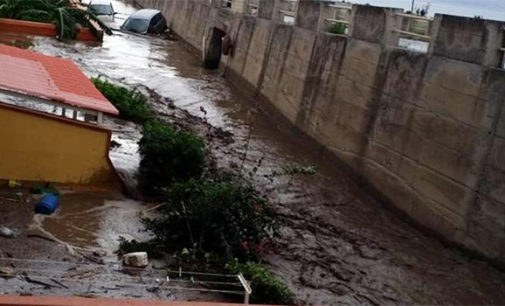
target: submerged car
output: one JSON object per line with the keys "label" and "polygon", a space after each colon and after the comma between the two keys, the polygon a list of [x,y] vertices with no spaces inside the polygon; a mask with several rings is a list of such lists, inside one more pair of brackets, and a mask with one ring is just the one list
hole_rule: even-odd
{"label": "submerged car", "polygon": [[133,32],[144,34],[160,34],[164,33],[167,28],[166,18],[162,15],[160,11],[152,9],[142,9],[132,14],[124,23],[121,27],[121,29]]}
{"label": "submerged car", "polygon": [[89,4],[88,6],[88,10],[97,16],[107,16],[113,18],[115,14],[113,7],[110,1],[106,0],[92,0]]}

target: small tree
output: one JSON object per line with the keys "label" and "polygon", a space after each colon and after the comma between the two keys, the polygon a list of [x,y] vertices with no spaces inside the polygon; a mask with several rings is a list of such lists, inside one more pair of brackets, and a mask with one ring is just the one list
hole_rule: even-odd
{"label": "small tree", "polygon": [[153,118],[153,113],[148,104],[148,100],[146,96],[137,90],[131,90],[122,86],[116,85],[111,83],[106,80],[103,80],[99,78],[91,78],[91,80],[95,86],[113,105],[117,107],[122,118],[139,123],[143,123]]}
{"label": "small tree", "polygon": [[193,178],[198,178],[203,174],[205,159],[205,145],[203,139],[192,132],[184,131],[176,131],[169,125],[156,121],[148,121],[144,126],[143,133],[143,137],[140,142],[140,151],[142,158],[140,165],[140,169],[141,181],[147,191],[158,191],[164,187],[169,186],[175,182],[183,182]]}
{"label": "small tree", "polygon": [[187,249],[197,256],[204,256],[209,253],[227,261],[232,258],[247,259],[254,259],[262,250],[265,240],[273,236],[277,231],[277,226],[274,210],[265,199],[257,195],[256,191],[249,185],[226,179],[216,180],[190,180],[184,183],[177,183],[167,190],[165,197],[166,204],[157,218],[144,220],[147,228],[155,234],[159,243],[164,246],[166,252],[175,252]]}
{"label": "small tree", "polygon": [[347,25],[339,22],[335,23],[334,23],[328,27],[328,32],[334,34],[338,34],[342,35],[346,34],[347,29]]}

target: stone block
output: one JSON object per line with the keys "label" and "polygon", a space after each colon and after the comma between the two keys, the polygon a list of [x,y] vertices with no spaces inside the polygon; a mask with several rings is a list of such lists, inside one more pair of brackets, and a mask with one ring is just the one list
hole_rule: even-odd
{"label": "stone block", "polygon": [[435,84],[444,88],[458,92],[462,94],[476,97],[479,96],[480,87],[485,75],[483,67],[478,65],[456,61],[439,57],[431,57],[428,63],[424,80],[426,83]]}
{"label": "stone block", "polygon": [[388,147],[393,150],[404,155],[410,159],[415,161],[419,160],[425,145],[425,141],[417,134],[393,121],[378,119],[373,130],[373,140]]}
{"label": "stone block", "polygon": [[505,138],[499,137],[495,137],[493,141],[493,142],[489,156],[489,160],[487,162],[488,165],[496,169],[503,171],[505,171]]}
{"label": "stone block", "polygon": [[313,1],[309,0],[300,0],[298,3],[298,10],[296,20],[296,26],[309,30],[313,31],[317,31],[318,29],[320,13],[320,2]]}
{"label": "stone block", "polygon": [[269,41],[269,36],[271,24],[271,21],[261,19],[257,19],[256,24],[247,53],[247,58],[245,62],[244,70],[243,75],[254,87],[259,86],[259,82],[261,73],[263,69],[263,62],[266,60],[265,57],[266,52]]}
{"label": "stone block", "polygon": [[274,104],[279,111],[293,124],[296,124],[297,117],[300,110],[299,107],[299,102],[294,100],[293,97],[288,94],[284,91],[278,91],[276,96]]}
{"label": "stone block", "polygon": [[482,197],[478,199],[470,217],[466,242],[467,247],[474,249],[476,249],[493,258],[499,258],[505,255],[505,204],[494,201],[486,197]]}
{"label": "stone block", "polygon": [[278,90],[284,94],[291,97],[295,102],[298,107],[301,103],[303,98],[303,94],[305,82],[304,75],[296,74],[284,68],[279,85]]}
{"label": "stone block", "polygon": [[341,74],[350,79],[369,86],[375,86],[375,80],[377,69],[380,59],[381,53],[381,49],[379,45],[366,42],[363,41],[351,40],[347,45],[344,58],[342,63]]}
{"label": "stone block", "polygon": [[500,137],[505,138],[505,107],[502,107],[501,114],[500,112],[500,117],[498,120],[496,131],[496,135]]}
{"label": "stone block", "polygon": [[413,203],[410,215],[412,218],[424,226],[433,230],[446,239],[453,241],[461,241],[464,236],[464,232],[466,224],[466,219],[459,214],[457,214],[443,206],[426,198],[417,197],[415,202]]}
{"label": "stone block", "polygon": [[387,11],[385,8],[369,6],[370,5],[353,5],[353,23],[351,36],[356,39],[368,41],[376,44],[381,43],[386,34],[386,29]]}
{"label": "stone block", "polygon": [[265,96],[268,100],[274,103],[276,97],[277,91],[277,80],[272,78],[270,75],[266,74],[264,78],[264,80],[261,87],[261,94]]}
{"label": "stone block", "polygon": [[389,52],[389,57],[386,78],[383,86],[382,91],[390,96],[400,100],[415,104],[419,97],[419,92],[422,88],[424,75],[428,60],[427,54],[422,54],[399,49],[394,49]]}
{"label": "stone block", "polygon": [[130,253],[123,255],[123,261],[124,265],[134,267],[139,267],[143,268],[148,266],[148,256],[146,252],[136,252],[134,253]]}
{"label": "stone block", "polygon": [[487,166],[484,181],[482,185],[480,192],[490,198],[497,202],[499,202],[505,205],[505,172]]}
{"label": "stone block", "polygon": [[471,189],[475,189],[479,178],[478,170],[480,162],[473,160],[471,156],[465,155],[430,141],[425,141],[423,150],[420,159],[420,163],[432,169],[435,169],[437,173],[447,176]]}
{"label": "stone block", "polygon": [[286,25],[280,24],[274,24],[273,33],[272,38],[270,42],[270,47],[271,51],[275,50],[276,51],[287,52],[291,42],[294,28]]}
{"label": "stone block", "polygon": [[272,19],[273,17],[275,6],[275,1],[269,0],[260,0],[258,13],[258,17],[261,18],[268,19]]}
{"label": "stone block", "polygon": [[[416,168],[416,162],[410,159],[398,152],[393,150],[379,143],[372,141],[367,147],[366,155],[365,158],[376,162],[389,172],[389,175],[396,177],[396,180],[401,180],[402,184],[409,186],[412,186]],[[371,181],[378,183],[382,180],[378,176],[376,180]],[[394,187],[389,193],[394,197]],[[412,190],[409,191],[411,194]]]}
{"label": "stone block", "polygon": [[350,79],[345,76],[341,75],[335,87],[335,97],[337,100],[356,105],[362,108],[367,108],[371,101],[372,100],[374,91],[370,86],[354,81]]}
{"label": "stone block", "polygon": [[288,52],[289,55],[292,55],[299,60],[309,62],[311,58],[312,51],[316,38],[316,34],[307,30],[302,29],[298,28],[294,28],[293,35],[290,44]]}
{"label": "stone block", "polygon": [[285,59],[283,69],[284,67],[284,71],[297,76],[301,78],[305,79],[309,66],[309,62],[300,58],[297,57],[290,54],[287,54]]}
{"label": "stone block", "polygon": [[324,144],[341,152],[345,152],[347,154],[358,154],[362,151],[363,145],[367,138],[362,134],[353,131],[348,129],[344,126],[340,125],[337,123],[326,122],[322,122],[319,126],[319,131],[322,136],[325,140]]}
{"label": "stone block", "polygon": [[347,39],[343,37],[331,35],[324,33],[319,33],[316,37],[312,51],[312,57],[311,55],[309,75],[314,76],[320,76],[325,73],[338,73],[340,69],[344,53],[347,43]]}
{"label": "stone block", "polygon": [[440,174],[421,165],[419,165],[416,170],[413,186],[416,190],[424,196],[456,214],[461,216],[465,216],[468,210],[470,201],[472,197],[473,193],[470,189]]}
{"label": "stone block", "polygon": [[436,18],[441,19],[439,31],[434,43],[433,50],[433,54],[464,61],[480,64],[484,63],[486,53],[487,35],[485,20],[473,18],[437,14]]}
{"label": "stone block", "polygon": [[[399,169],[394,169],[390,166],[385,166],[374,160],[366,159],[361,161],[359,170],[364,177],[371,182],[373,182],[375,188],[394,203],[397,208],[398,208],[409,215],[413,205],[415,194],[412,189],[404,179],[404,178],[399,175],[395,171]],[[386,153],[384,151],[378,154]],[[371,149],[375,151],[375,148]],[[390,155],[387,152],[386,155]]]}
{"label": "stone block", "polygon": [[473,126],[479,128],[490,129],[492,124],[492,118],[488,118],[486,115],[486,101],[480,99],[473,96],[463,94],[458,91],[445,88],[437,84],[426,84],[421,93],[421,101],[420,106],[427,110],[431,111],[437,115],[447,117]]}
{"label": "stone block", "polygon": [[365,130],[370,119],[370,112],[366,109],[348,103],[342,102],[340,105],[340,112],[338,121],[340,125],[344,126],[348,129],[354,131],[358,133],[365,133]]}
{"label": "stone block", "polygon": [[425,139],[430,141],[457,151],[462,154],[470,157],[482,154],[482,151],[486,149],[486,145],[491,137],[487,130],[475,128],[466,124],[461,123],[457,121],[439,116],[435,113],[420,110],[415,112],[413,123],[410,127],[415,132]]}
{"label": "stone block", "polygon": [[243,75],[244,67],[247,59],[248,51],[249,46],[251,41],[255,26],[255,18],[245,16],[241,21],[238,26],[238,32],[237,39],[235,43],[235,47],[233,57],[230,57],[229,66],[239,75]]}

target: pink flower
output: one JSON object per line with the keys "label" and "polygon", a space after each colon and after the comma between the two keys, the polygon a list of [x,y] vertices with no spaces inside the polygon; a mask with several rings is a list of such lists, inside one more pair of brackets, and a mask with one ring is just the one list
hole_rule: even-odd
{"label": "pink flower", "polygon": [[250,250],[249,243],[246,241],[242,241],[240,244],[241,248],[245,251],[249,251]]}

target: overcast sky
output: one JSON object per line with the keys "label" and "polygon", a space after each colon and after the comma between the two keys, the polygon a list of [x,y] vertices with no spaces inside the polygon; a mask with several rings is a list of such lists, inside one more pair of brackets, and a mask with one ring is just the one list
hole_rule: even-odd
{"label": "overcast sky", "polygon": [[[477,15],[482,16],[487,19],[505,20],[505,0],[415,0],[415,7],[421,7],[427,3],[431,3],[429,12],[431,16],[435,13],[440,13],[473,17]],[[399,7],[410,10],[412,0],[352,0],[345,2],[361,3],[365,4],[368,3],[372,5],[394,7]]]}

